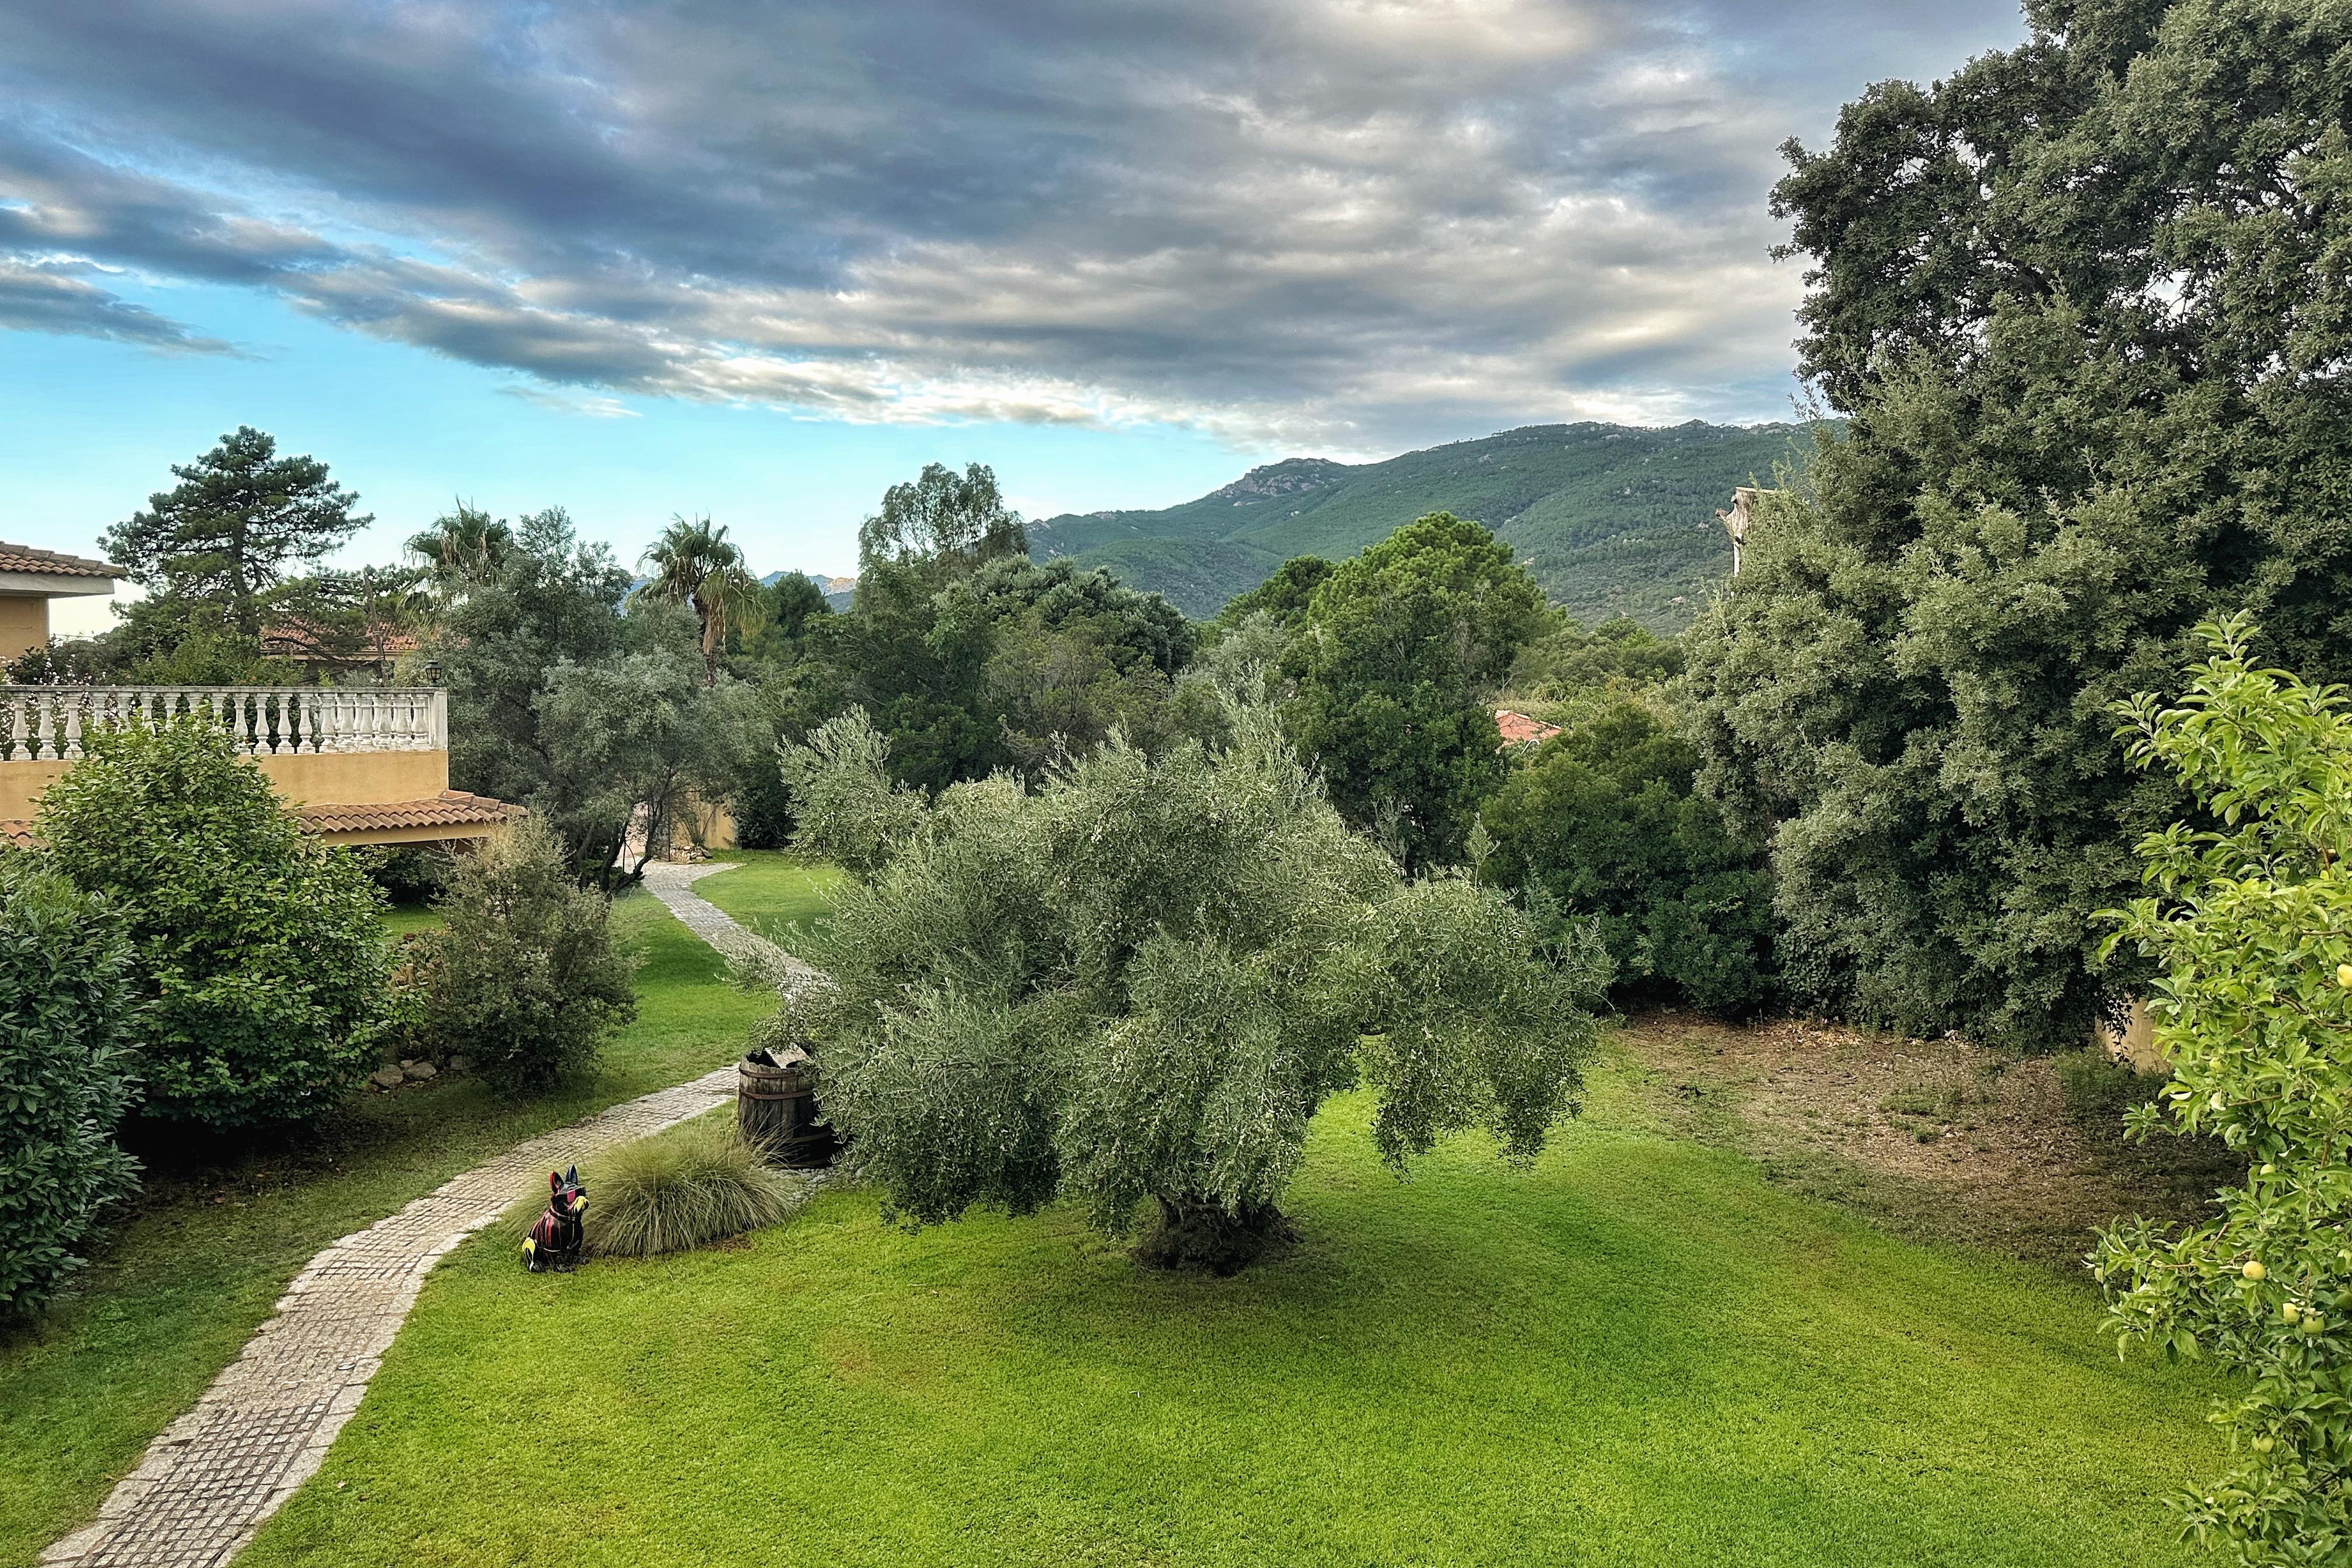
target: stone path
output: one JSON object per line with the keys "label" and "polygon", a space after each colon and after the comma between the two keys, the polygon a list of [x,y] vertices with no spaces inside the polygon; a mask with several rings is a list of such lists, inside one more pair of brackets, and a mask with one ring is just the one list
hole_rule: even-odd
{"label": "stone path", "polygon": [[[78,1567],[209,1568],[230,1562],[291,1493],[318,1470],[437,1260],[544,1183],[545,1172],[712,1110],[733,1098],[737,1072],[731,1063],[698,1079],[622,1104],[522,1142],[366,1229],[333,1243],[304,1268],[236,1362],[223,1372],[193,1408],[157,1437],[137,1468],[117,1486],[90,1526],[50,1546],[41,1563]],[[814,975],[690,890],[694,879],[728,868],[729,864],[647,866],[646,885],[692,930],[724,952],[757,952],[780,960],[796,980]]]}

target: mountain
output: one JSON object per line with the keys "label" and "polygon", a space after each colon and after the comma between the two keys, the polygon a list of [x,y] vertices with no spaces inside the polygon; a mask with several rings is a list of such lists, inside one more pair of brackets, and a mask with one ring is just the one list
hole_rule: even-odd
{"label": "mountain", "polygon": [[1731,567],[1728,539],[1713,512],[1729,505],[1734,487],[1770,479],[1775,464],[1794,460],[1810,437],[1804,426],[1720,426],[1694,422],[1665,429],[1588,423],[1531,426],[1360,465],[1297,457],[1258,468],[1207,496],[1163,510],[1066,514],[1029,524],[1033,553],[1109,567],[1132,586],[1159,591],[1189,615],[1206,617],[1296,554],[1343,559],[1420,515],[1444,510],[1485,523],[1513,547],[1551,599],[1588,624],[1623,613],[1663,633],[1685,626]]}
{"label": "mountain", "polygon": [[[805,576],[822,591],[831,608],[837,613],[846,610],[854,599],[857,579],[855,575],[836,576],[814,573],[795,574]],[[772,585],[785,574],[783,571],[774,571],[758,579],[762,585]]]}

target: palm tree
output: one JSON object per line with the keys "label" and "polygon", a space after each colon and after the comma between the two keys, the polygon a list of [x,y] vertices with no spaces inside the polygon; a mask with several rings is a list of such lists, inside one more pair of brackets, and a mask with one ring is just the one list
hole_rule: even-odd
{"label": "palm tree", "polygon": [[707,517],[688,520],[676,515],[642,559],[656,570],[652,580],[640,591],[655,600],[687,605],[698,617],[707,679],[715,678],[718,653],[729,631],[743,632],[756,623],[761,610],[759,584],[750,572],[740,548],[729,539],[726,526],[714,526]]}
{"label": "palm tree", "polygon": [[447,587],[469,577],[484,574],[499,564],[514,543],[510,525],[459,500],[454,512],[436,518],[428,528],[407,540],[405,549],[424,561],[428,574],[437,585]]}

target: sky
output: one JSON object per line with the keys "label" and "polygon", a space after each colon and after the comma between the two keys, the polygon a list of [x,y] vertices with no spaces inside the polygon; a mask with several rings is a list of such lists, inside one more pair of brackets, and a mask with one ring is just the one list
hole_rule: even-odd
{"label": "sky", "polygon": [[1773,260],[1769,195],[1787,137],[1822,145],[1842,104],[1878,79],[1931,79],[2026,33],[2013,0],[1609,3],[1577,0],[798,0],[793,4],[321,0],[0,0],[0,538],[81,553],[224,432],[250,424],[324,461],[375,519],[343,558],[381,561],[458,497],[504,516],[555,504],[631,560],[672,514],[709,514],[744,542],[756,569],[854,570],[856,521],[927,461],[990,463],[1013,504],[1031,515],[1178,503],[1284,455],[1365,459],[1528,424],[1591,418],[1644,424],[1787,418],[1802,263]]}

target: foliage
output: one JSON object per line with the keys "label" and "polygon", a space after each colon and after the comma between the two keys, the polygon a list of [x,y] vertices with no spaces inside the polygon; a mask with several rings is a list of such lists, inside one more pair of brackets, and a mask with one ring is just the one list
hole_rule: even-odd
{"label": "foliage", "polygon": [[752,697],[739,681],[708,673],[690,614],[676,606],[647,603],[618,614],[630,580],[602,546],[582,545],[560,509],[521,518],[491,569],[467,579],[462,594],[445,605],[429,644],[450,689],[452,778],[457,787],[527,805],[559,834],[578,868],[609,888],[625,871],[621,861],[633,811],[641,802],[653,804],[657,835],[693,791],[721,798],[760,742]]}
{"label": "foliage", "polygon": [[148,509],[114,526],[101,539],[108,554],[156,597],[205,601],[220,606],[231,625],[250,637],[263,627],[263,597],[301,564],[316,564],[373,519],[352,511],[357,497],[331,481],[326,466],[307,456],[279,458],[272,437],[242,426],[194,462],[172,467],[179,485],[151,496]]}
{"label": "foliage", "polygon": [[725,1113],[698,1119],[678,1129],[621,1145],[597,1161],[587,1181],[593,1198],[585,1221],[585,1247],[593,1256],[648,1257],[691,1248],[781,1222],[793,1207],[793,1183],[768,1166]]}
{"label": "foliage", "polygon": [[961,477],[941,464],[927,464],[916,479],[889,487],[879,511],[860,525],[860,587],[876,566],[887,563],[950,563],[965,571],[1002,558],[1026,556],[1029,547],[1024,520],[1003,505],[992,468],[972,463]]}
{"label": "foliage", "polygon": [[2057,1053],[2050,1060],[2063,1096],[2068,1114],[2079,1121],[2096,1123],[2112,1130],[2131,1108],[2152,1101],[2168,1080],[2168,1074],[2138,1072],[2130,1062],[2113,1057],[2102,1044],[2095,1043],[2072,1051]]}
{"label": "foliage", "polygon": [[2118,912],[2111,943],[2128,940],[2164,965],[2147,1004],[2157,1042],[2174,1069],[2161,1100],[2133,1112],[2132,1131],[2146,1137],[2163,1121],[2180,1132],[2216,1134],[2252,1165],[2243,1184],[2221,1190],[2219,1218],[2176,1233],[2129,1221],[2104,1234],[2094,1259],[2120,1344],[2147,1342],[2174,1355],[2206,1355],[2251,1379],[2252,1388],[2214,1411],[2243,1460],[2225,1480],[2177,1500],[2188,1533],[2204,1542],[2226,1542],[2248,1565],[2341,1562],[2352,1549],[2352,1061],[2343,1049],[2352,1021],[2352,731],[2343,692],[2252,661],[2252,623],[2242,616],[2197,628],[2211,656],[2190,669],[2188,693],[2169,708],[2145,693],[2124,706],[2133,763],[2174,773],[2204,809],[2203,824],[2176,823],[2140,840],[2147,893]]}
{"label": "foliage", "polygon": [[665,845],[697,800],[719,800],[761,747],[762,727],[754,691],[729,675],[711,678],[698,656],[694,625],[686,612],[658,605],[635,606],[627,618],[623,650],[598,661],[554,667],[533,703],[548,767],[541,786],[530,799],[608,889],[618,871],[632,816],[643,807],[648,844]]}
{"label": "foliage", "polygon": [[116,1126],[136,1098],[140,1018],[132,949],[103,900],[82,893],[31,854],[0,851],[0,1321],[36,1310],[81,1262],[85,1247],[110,1205],[135,1191],[137,1164],[112,1141]]}
{"label": "foliage", "polygon": [[655,578],[639,592],[651,600],[686,605],[697,618],[700,651],[708,669],[715,674],[719,654],[730,635],[747,631],[762,609],[762,588],[748,569],[741,548],[730,540],[725,526],[713,526],[708,518],[675,518],[646,552],[645,561],[655,568]]}
{"label": "foliage", "polygon": [[415,939],[422,1026],[444,1055],[467,1054],[485,1079],[509,1092],[538,1092],[586,1071],[605,1035],[635,1016],[630,965],[611,941],[606,898],[575,884],[562,842],[542,823],[527,819],[500,828],[477,849],[454,860],[436,906],[445,922]]}
{"label": "foliage", "polygon": [[975,563],[969,553],[947,550],[928,556],[892,555],[866,566],[851,613],[811,624],[799,689],[803,697],[829,696],[835,707],[802,700],[799,713],[812,726],[845,704],[862,705],[890,743],[895,769],[905,781],[932,790],[1010,764],[1034,773],[1060,752],[1091,746],[1117,728],[1150,750],[1164,745],[1173,731],[1173,681],[1195,647],[1192,628],[1164,599],[1129,589],[1108,574],[1058,561],[1041,567],[1016,553]]}
{"label": "foliage", "polygon": [[1618,617],[1590,628],[1566,617],[1522,647],[1508,678],[1510,705],[1532,710],[1551,721],[1567,725],[1589,721],[1609,708],[1632,700],[1660,708],[1664,686],[1683,671],[1684,651],[1680,642],[1661,638],[1631,618]]}
{"label": "foliage", "polygon": [[1160,510],[1067,514],[1031,525],[1037,552],[1108,568],[1139,589],[1160,592],[1187,615],[1208,618],[1300,556],[1341,561],[1418,516],[1442,510],[1486,522],[1524,563],[1549,598],[1589,624],[1626,615],[1664,634],[1686,626],[1730,571],[1730,544],[1713,511],[1728,504],[1731,491],[1787,460],[1799,430],[1784,424],[1742,428],[1690,423],[1663,430],[1590,423],[1529,426],[1360,466],[1298,458],[1264,467],[1200,499]]}
{"label": "foliage", "polygon": [[1541,621],[1544,602],[1534,582],[1485,527],[1439,512],[1421,519],[1339,567],[1311,595],[1305,628],[1286,659],[1298,689],[1283,711],[1292,735],[1324,773],[1333,803],[1351,824],[1393,835],[1401,857],[1411,868],[1458,860],[1479,803],[1500,783],[1505,768],[1487,697]]}
{"label": "foliage", "polygon": [[1692,794],[1698,753],[1639,706],[1621,704],[1548,742],[1527,766],[1514,773],[1485,808],[1481,818],[1494,848],[1481,869],[1482,879],[1524,891],[1540,889],[1543,906],[1569,918],[1596,917],[1626,999],[1672,997],[1710,1011],[1738,1016],[1764,1005],[1771,994],[1771,883],[1759,847],[1730,835],[1713,804]]}
{"label": "foliage", "polygon": [[1215,617],[1219,626],[1236,626],[1256,614],[1265,614],[1284,629],[1294,633],[1304,626],[1314,591],[1337,570],[1334,563],[1317,556],[1298,556],[1286,561],[1265,581],[1228,600]]}
{"label": "foliage", "polygon": [[404,549],[423,563],[431,580],[445,591],[461,587],[464,583],[495,574],[515,543],[514,525],[458,500],[452,511],[436,518],[429,527],[408,538]]}
{"label": "foliage", "polygon": [[371,1066],[388,1016],[389,958],[375,925],[385,900],[354,855],[310,841],[258,769],[234,751],[230,737],[206,716],[187,713],[159,728],[142,722],[84,732],[84,758],[42,795],[37,826],[53,866],[84,891],[106,896],[136,950],[140,987],[150,1005],[143,1035],[144,1114],[227,1130],[310,1120],[332,1108]]}
{"label": "foliage", "polygon": [[1847,108],[1827,152],[1797,149],[1776,201],[1812,260],[1803,362],[1851,427],[1824,440],[1801,487],[1764,496],[1740,577],[1694,636],[1691,680],[1709,790],[1746,826],[1773,833],[1790,983],[1809,1003],[1920,1034],[1958,1026],[1985,1042],[2036,1050],[2078,1040],[2108,1001],[2141,983],[2136,962],[2101,971],[2089,916],[2129,892],[2134,837],[2179,815],[2171,786],[2125,767],[2105,731],[2111,703],[2170,678],[2199,620],[2250,606],[2272,631],[2282,664],[2315,681],[2352,676],[2352,448],[2342,440],[2352,385],[2333,370],[2352,345],[2331,257],[2352,237],[2340,68],[2352,12],[2273,0],[2183,0],[2128,6],[2032,4],[2032,42],[1979,57],[1931,89],[1884,83]]}
{"label": "foliage", "polygon": [[814,731],[805,744],[785,750],[780,769],[798,806],[794,844],[804,852],[837,864],[855,877],[871,877],[891,859],[924,821],[925,808],[921,795],[893,780],[887,765],[891,747],[863,709],[855,707]]}
{"label": "foliage", "polygon": [[[1116,740],[1055,771],[1034,795],[1007,774],[950,789],[841,897],[814,958],[836,984],[812,999],[828,1118],[848,1141],[851,1167],[877,1182],[909,1222],[944,1222],[982,1203],[1025,1212],[1058,1196],[1079,1201],[1105,1234],[1129,1235],[1147,1205],[1158,1214],[1147,1257],[1172,1237],[1198,1238],[1184,1259],[1231,1268],[1280,1228],[1276,1202],[1298,1162],[1307,1122],[1323,1099],[1368,1077],[1381,1098],[1374,1140],[1397,1169],[1452,1131],[1486,1126],[1513,1161],[1530,1159],[1575,1096],[1595,1035],[1587,1005],[1606,979],[1606,959],[1586,932],[1570,932],[1557,964],[1538,959],[1528,921],[1496,896],[1462,880],[1403,883],[1383,854],[1349,832],[1262,710],[1240,716],[1230,751],[1181,742],[1158,761]],[[796,764],[830,783],[803,792],[803,829],[811,846],[870,830],[900,802],[875,751],[847,721]]]}
{"label": "foliage", "polygon": [[[430,1094],[358,1095],[298,1139],[246,1139],[214,1150],[215,1163],[152,1167],[134,1207],[103,1251],[47,1310],[36,1332],[0,1336],[0,1563],[31,1564],[49,1543],[86,1524],[167,1423],[190,1407],[269,1316],[291,1279],[322,1249],[527,1139],[709,1070],[714,1041],[740,1033],[773,1004],[719,983],[720,959],[647,894],[617,900],[612,922],[617,943],[640,957],[638,1017],[607,1042],[595,1074],[543,1097],[514,1100],[471,1076],[442,1080]],[[515,1267],[504,1237],[496,1246],[503,1274]]]}
{"label": "foliage", "polygon": [[426,844],[387,847],[362,859],[372,879],[394,903],[420,900],[439,893],[446,882],[453,857],[446,845]]}

